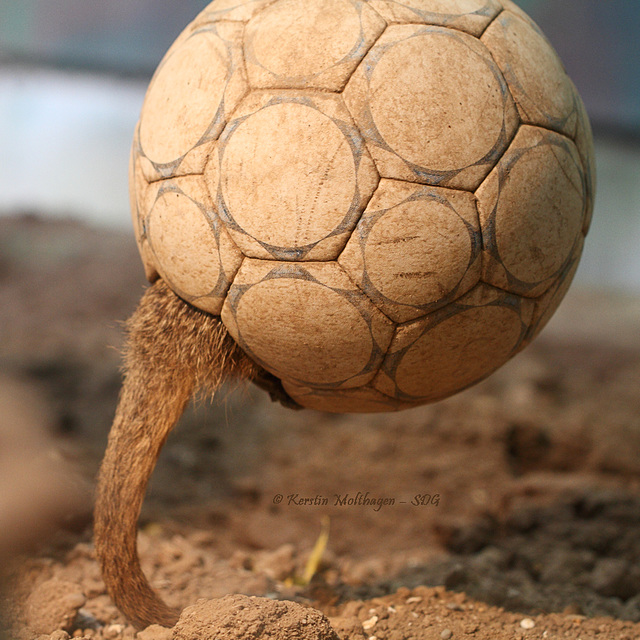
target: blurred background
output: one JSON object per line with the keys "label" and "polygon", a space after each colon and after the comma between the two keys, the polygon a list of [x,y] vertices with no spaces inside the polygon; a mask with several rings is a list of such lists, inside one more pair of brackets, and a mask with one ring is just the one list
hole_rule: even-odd
{"label": "blurred background", "polygon": [[[22,211],[51,215],[80,217],[99,224],[124,229],[129,225],[126,170],[129,144],[148,81],[160,58],[182,28],[207,4],[207,0],[185,0],[169,3],[152,0],[111,0],[107,3],[83,0],[0,0],[0,147],[3,165],[0,175],[0,215]],[[640,3],[629,0],[563,0],[517,0],[520,5],[537,21],[555,46],[584,99],[596,132],[599,179],[595,220],[578,277],[578,283],[640,291],[640,252],[637,247],[640,230],[640,43]]]}

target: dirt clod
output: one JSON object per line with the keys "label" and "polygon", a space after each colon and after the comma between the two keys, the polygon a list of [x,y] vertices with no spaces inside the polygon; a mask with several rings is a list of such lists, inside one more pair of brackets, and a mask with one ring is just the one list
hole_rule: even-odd
{"label": "dirt clod", "polygon": [[231,595],[220,599],[202,600],[184,610],[173,632],[173,640],[339,640],[327,618],[320,612],[289,601],[275,601],[270,599],[238,595]]}
{"label": "dirt clod", "polygon": [[26,608],[27,624],[36,634],[51,634],[59,630],[69,630],[74,624],[78,611],[85,604],[86,599],[81,589],[76,584],[56,579],[50,579],[37,586],[28,598]]}

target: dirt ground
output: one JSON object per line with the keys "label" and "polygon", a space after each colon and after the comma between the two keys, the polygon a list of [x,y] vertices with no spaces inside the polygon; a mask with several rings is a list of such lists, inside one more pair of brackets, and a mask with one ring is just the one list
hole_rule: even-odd
{"label": "dirt ground", "polygon": [[[0,560],[4,568],[3,625],[10,640],[121,639],[159,640],[197,638],[332,638],[333,630],[344,640],[603,638],[636,640],[640,632],[640,298],[573,290],[548,328],[533,345],[485,382],[444,402],[397,414],[352,416],[290,411],[274,404],[256,388],[225,390],[216,404],[194,403],[167,443],[148,492],[140,524],[139,546],[143,567],[152,584],[172,606],[188,607],[175,630],[153,627],[136,634],[107,597],[91,545],[91,493],[120,388],[121,322],[131,313],[145,284],[133,239],[125,233],[92,229],[70,221],[44,222],[33,216],[0,219],[0,490]],[[302,579],[313,546],[327,525],[330,537],[320,565],[310,582]],[[263,596],[268,599],[223,598],[228,594]],[[279,600],[298,602],[295,612]]]}

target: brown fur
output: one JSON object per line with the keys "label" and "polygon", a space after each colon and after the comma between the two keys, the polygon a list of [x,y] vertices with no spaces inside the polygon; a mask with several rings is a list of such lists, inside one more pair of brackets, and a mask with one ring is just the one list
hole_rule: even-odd
{"label": "brown fur", "polygon": [[128,340],[125,352],[125,378],[98,481],[94,526],[95,545],[107,590],[118,607],[135,626],[141,628],[154,623],[173,627],[180,612],[170,609],[152,590],[141,569],[136,546],[137,523],[147,484],[163,445],[194,392],[203,388],[213,394],[227,377],[252,379],[286,405],[289,401],[278,380],[253,363],[230,337],[219,318],[203,313],[178,298],[161,279],[147,289],[136,311],[127,323]]}

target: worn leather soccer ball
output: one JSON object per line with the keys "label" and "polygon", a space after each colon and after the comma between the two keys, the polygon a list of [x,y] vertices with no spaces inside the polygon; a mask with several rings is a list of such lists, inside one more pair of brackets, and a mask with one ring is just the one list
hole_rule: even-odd
{"label": "worn leather soccer ball", "polygon": [[149,280],[161,278],[186,302],[218,317],[249,358],[280,379],[289,396],[305,407],[339,412],[396,410],[444,398],[486,377],[530,342],[550,318],[566,292],[577,267],[592,212],[594,185],[593,141],[583,103],[553,49],[533,21],[510,0],[215,0],[190,24],[167,53],[150,84],[135,137],[131,165],[131,188],[136,236]]}

